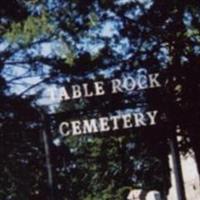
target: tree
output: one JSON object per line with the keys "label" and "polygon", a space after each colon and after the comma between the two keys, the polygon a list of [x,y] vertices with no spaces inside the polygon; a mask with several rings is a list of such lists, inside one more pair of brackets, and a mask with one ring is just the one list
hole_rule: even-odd
{"label": "tree", "polygon": [[[87,117],[92,115],[85,110],[94,110],[93,114],[97,115],[99,110],[112,113],[117,109],[126,109],[132,107],[141,106],[145,109],[157,107],[162,111],[167,124],[148,131],[141,130],[141,136],[137,137],[142,141],[135,153],[141,152],[137,159],[131,162],[132,150],[125,148],[129,144],[128,139],[134,139],[133,135],[121,136],[117,139],[113,136],[109,139],[92,138],[66,139],[61,146],[56,148],[50,141],[51,149],[55,159],[54,166],[55,181],[57,185],[57,195],[62,195],[69,199],[80,198],[98,198],[94,196],[97,190],[102,197],[102,192],[111,193],[112,198],[115,192],[124,185],[128,186],[133,184],[129,178],[133,172],[134,166],[142,165],[145,171],[137,173],[143,176],[142,180],[138,180],[143,187],[149,187],[147,183],[152,169],[152,165],[155,161],[155,166],[160,166],[162,160],[167,163],[166,157],[168,153],[166,140],[172,134],[166,130],[169,130],[184,137],[180,144],[183,151],[187,152],[190,147],[194,149],[199,167],[199,142],[198,138],[199,102],[198,96],[199,92],[198,66],[199,60],[199,6],[197,1],[168,1],[148,0],[143,2],[139,1],[122,1],[88,0],[83,3],[78,0],[62,1],[64,0],[38,1],[11,1],[13,6],[9,6],[3,1],[0,11],[1,30],[0,47],[0,79],[2,91],[1,96],[4,113],[9,105],[3,100],[7,98],[11,108],[9,114],[2,119],[2,124],[6,124],[10,113],[19,113],[12,104],[19,101],[24,102],[27,97],[36,93],[35,99],[40,99],[48,85],[62,85],[123,76],[127,74],[135,75],[135,71],[140,68],[149,72],[157,71],[163,74],[163,90],[149,91],[144,91],[140,93],[114,96],[115,100],[110,96],[88,100],[82,100],[61,105],[61,110],[67,109],[69,117],[73,111],[82,116]],[[91,160],[98,160],[98,165],[90,165],[90,158],[86,164],[82,158],[69,152],[79,143],[81,157],[86,152],[92,156]],[[154,174],[164,173],[165,180],[168,180],[168,167],[161,172],[157,167]],[[98,180],[107,172],[107,177],[112,177],[113,182],[111,186],[106,176],[102,183]],[[35,114],[30,121],[34,125],[39,123]],[[164,180],[159,180],[148,184],[156,187]],[[159,155],[155,152],[164,144],[162,149],[163,155]],[[14,135],[12,128],[3,134],[12,133],[12,137],[7,140],[10,141]],[[72,167],[75,161],[80,163],[80,168]],[[85,187],[77,194],[76,192],[84,183]],[[163,190],[167,192],[169,185],[168,181]],[[32,109],[30,101],[25,109],[28,113],[28,107]],[[24,133],[24,123],[18,131]],[[88,175],[84,177],[84,171],[89,168]],[[18,98],[13,98],[13,93],[17,93]],[[190,139],[189,146],[184,143]],[[54,131],[52,139],[57,136]],[[152,146],[156,140],[155,150]],[[122,168],[127,169],[124,174]],[[93,180],[90,185],[85,184]],[[93,183],[100,183],[96,187]],[[34,108],[30,113],[35,113]],[[27,130],[33,125],[28,125]],[[64,173],[61,169],[65,166]],[[73,180],[69,184],[67,180]],[[104,198],[110,199],[109,195]],[[13,147],[11,143],[8,148]],[[25,143],[29,142],[28,137]],[[21,144],[21,139],[17,142]],[[103,159],[107,157],[107,162]],[[94,171],[98,172],[95,176]],[[18,198],[13,196],[12,199]]]}

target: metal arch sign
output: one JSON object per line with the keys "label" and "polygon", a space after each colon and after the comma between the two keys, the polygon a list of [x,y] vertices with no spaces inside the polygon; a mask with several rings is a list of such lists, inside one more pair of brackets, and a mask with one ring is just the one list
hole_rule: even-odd
{"label": "metal arch sign", "polygon": [[[58,124],[58,130],[61,135],[65,137],[71,135],[77,136],[77,135],[98,133],[113,132],[121,130],[125,130],[144,127],[155,126],[160,118],[160,114],[158,110],[154,109],[139,109],[131,107],[130,109],[122,110],[118,109],[115,113],[110,112],[103,114],[101,112],[101,110],[97,111],[101,114],[86,116],[88,117],[80,117],[77,119],[78,112],[76,112],[74,117],[67,117]],[[93,81],[89,83],[85,82],[78,84],[73,84],[67,87],[64,86],[59,88],[50,90],[50,96],[53,100],[58,99],[56,100],[72,101],[82,99],[90,99],[91,102],[95,98],[105,98],[113,95],[117,96],[121,94],[131,93],[135,92],[139,93],[143,91],[147,91],[149,89],[158,89],[162,87],[162,84],[160,80],[160,73],[145,73],[134,77],[129,75],[121,79],[116,78],[112,79],[97,81]]]}

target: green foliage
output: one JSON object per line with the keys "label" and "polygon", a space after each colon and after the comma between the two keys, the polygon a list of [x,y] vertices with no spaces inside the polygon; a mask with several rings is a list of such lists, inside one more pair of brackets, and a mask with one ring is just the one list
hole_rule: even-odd
{"label": "green foliage", "polygon": [[50,34],[54,29],[54,28],[48,21],[48,15],[45,13],[44,13],[40,16],[36,16],[38,17],[33,16],[29,16],[27,19],[22,22],[15,22],[11,24],[10,30],[9,30],[4,34],[4,38],[10,42],[11,43],[16,43],[24,45],[27,45],[32,42],[36,39],[40,38],[43,36]]}
{"label": "green foliage", "polygon": [[[138,67],[144,67],[149,71],[157,71],[166,73],[168,77],[163,88],[161,97],[158,90],[156,94],[151,91],[145,97],[124,95],[121,100],[120,95],[97,99],[92,104],[89,98],[74,102],[65,102],[55,111],[74,112],[73,118],[77,116],[88,118],[87,114],[91,108],[99,109],[105,112],[113,111],[118,105],[118,108],[126,107],[128,101],[128,108],[136,106],[138,101],[150,108],[156,105],[163,109],[164,115],[171,122],[168,133],[162,126],[146,132],[141,131],[120,132],[124,135],[98,137],[94,136],[82,137],[70,137],[63,140],[57,134],[57,130],[52,132],[52,140],[57,136],[63,145],[58,146],[50,145],[56,199],[79,200],[123,200],[129,188],[133,186],[161,190],[167,193],[169,186],[169,173],[167,157],[167,137],[178,130],[182,136],[193,141],[192,145],[199,160],[199,129],[199,119],[200,101],[199,76],[200,72],[199,63],[199,26],[200,22],[199,9],[199,2],[194,0],[181,2],[176,0],[156,1],[149,1],[151,6],[146,6],[142,2],[134,1],[118,4],[114,1],[108,0],[94,1],[90,0],[52,1],[47,4],[44,0],[14,1],[10,0],[16,5],[16,1],[20,9],[14,8],[14,14],[9,3],[1,4],[0,13],[1,54],[0,77],[0,99],[5,99],[5,94],[11,94],[6,86],[10,86],[12,92],[17,90],[19,85],[27,88],[31,81],[24,83],[23,75],[21,81],[18,72],[23,71],[26,77],[34,75],[43,80],[43,83],[62,84],[79,83],[80,78],[84,81],[88,81],[90,74],[93,80],[101,80],[110,74],[111,79],[123,73],[131,73]],[[0,164],[0,199],[20,200],[25,199],[46,199],[48,194],[47,190],[46,169],[44,162],[44,154],[40,141],[41,124],[38,120],[38,116],[33,115],[33,110],[29,110],[31,102],[24,109],[17,100],[1,102],[0,127],[1,146],[0,153],[3,157]],[[47,52],[41,52],[42,46],[38,41],[44,37],[50,48]],[[42,68],[49,77],[48,82],[39,72]],[[41,91],[45,88],[38,84],[37,86]],[[13,71],[9,68],[7,63],[14,67]],[[108,30],[104,30],[106,24]],[[95,55],[95,51],[101,52]],[[188,151],[188,145],[184,151]],[[200,160],[198,164],[200,172]],[[161,101],[165,102],[164,107]],[[29,116],[33,117],[28,121]],[[103,29],[104,35],[101,35]]]}
{"label": "green foliage", "polygon": [[93,27],[96,26],[99,21],[98,16],[96,15],[97,14],[93,12],[89,14],[89,22],[88,23],[89,27]]}
{"label": "green foliage", "polygon": [[[71,165],[75,165],[73,169],[66,177],[69,184],[67,187],[76,191],[76,198],[80,199],[93,200],[99,199],[100,200],[124,200],[130,189],[134,187],[143,187],[149,189],[155,188],[161,190],[163,182],[161,162],[165,163],[167,161],[161,161],[158,155],[156,155],[157,150],[150,153],[151,148],[146,144],[141,144],[136,136],[124,136],[118,137],[110,136],[109,138],[101,137],[100,138],[93,136],[85,136],[79,137],[69,136],[64,141],[66,146],[70,151]],[[125,147],[131,143],[135,145],[134,151],[130,151]],[[132,175],[137,178],[136,182],[131,181]],[[160,152],[162,148],[158,147]],[[79,191],[75,189],[79,187]]]}
{"label": "green foliage", "polygon": [[192,27],[186,30],[188,31],[185,32],[185,36],[188,38],[197,38],[200,43],[200,33],[199,29],[193,27],[192,29]]}
{"label": "green foliage", "polygon": [[117,189],[112,188],[112,185],[109,185],[108,188],[105,189],[95,194],[90,194],[85,198],[82,200],[126,200],[128,194],[131,189],[131,187],[122,187],[116,190]]}

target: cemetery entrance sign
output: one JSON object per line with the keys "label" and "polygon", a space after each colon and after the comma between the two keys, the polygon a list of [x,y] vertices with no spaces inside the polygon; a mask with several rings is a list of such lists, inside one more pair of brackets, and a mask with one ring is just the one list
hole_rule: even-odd
{"label": "cemetery entrance sign", "polygon": [[[127,74],[123,74],[120,78],[116,78],[101,80],[90,79],[87,83],[84,79],[84,82],[72,84],[72,83],[66,85],[59,88],[49,90],[51,99],[59,101],[70,102],[81,100],[86,101],[84,113],[86,115],[78,115],[82,112],[77,111],[71,112],[63,112],[60,117],[59,113],[54,115],[56,127],[57,130],[62,137],[87,135],[105,133],[124,132],[124,130],[131,130],[134,128],[139,128],[150,127],[162,126],[162,122],[166,123],[166,113],[163,115],[162,111],[156,108],[160,106],[164,101],[163,97],[159,96],[162,92],[161,88],[163,87],[161,75],[160,73],[148,73],[146,69],[140,69],[135,72]],[[177,186],[177,193],[180,199],[185,199],[185,194],[182,175],[176,136],[175,135],[170,138],[168,138],[170,142],[170,147],[172,154],[175,171],[175,175]],[[139,106],[137,104],[133,104],[133,99],[135,102],[139,99],[144,99],[146,103]],[[148,95],[148,90],[153,90],[160,93],[158,95],[154,92]],[[156,100],[156,106],[151,109],[151,102]],[[120,107],[122,104],[126,104],[125,109]],[[101,104],[108,107],[101,107]]]}
{"label": "cemetery entrance sign", "polygon": [[[99,81],[91,81],[88,83],[84,82],[79,84],[72,84],[69,86],[65,86],[55,89],[50,89],[50,96],[52,100],[65,101],[72,101],[82,99],[88,99],[91,101],[95,98],[107,97],[107,96],[111,97],[114,102],[117,95],[130,95],[130,99],[133,93],[139,94],[151,89],[161,88],[160,75],[159,73],[149,73],[145,70],[140,69],[133,74],[127,74],[119,78],[107,79]],[[65,119],[59,123],[58,127],[59,133],[63,136],[76,135],[97,133],[106,132],[113,132],[118,130],[144,127],[156,125],[158,120],[159,111],[154,109],[140,108],[131,106],[131,108],[113,113],[99,114],[102,111],[100,109],[98,115],[92,116],[87,117],[82,119],[81,117],[77,118]]]}
{"label": "cemetery entrance sign", "polygon": [[156,124],[156,117],[159,111],[155,110],[153,111],[149,111],[144,113],[142,112],[135,113],[121,114],[113,116],[102,117],[93,119],[78,120],[68,121],[62,121],[59,127],[59,131],[63,136],[74,135],[86,134],[91,133],[108,132],[112,132],[121,129],[127,129],[135,127],[147,126],[151,126]]}

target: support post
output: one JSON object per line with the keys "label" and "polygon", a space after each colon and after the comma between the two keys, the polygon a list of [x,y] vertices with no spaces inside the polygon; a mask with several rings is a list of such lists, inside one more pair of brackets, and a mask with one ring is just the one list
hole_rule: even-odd
{"label": "support post", "polygon": [[179,152],[177,138],[175,134],[172,134],[171,138],[169,140],[169,144],[171,152],[173,165],[175,177],[176,186],[177,192],[177,196],[178,200],[186,200],[185,190],[183,178],[181,164]]}
{"label": "support post", "polygon": [[47,132],[48,128],[48,120],[46,116],[42,111],[43,110],[38,110],[40,114],[43,125],[42,130],[42,136],[44,144],[45,159],[47,172],[48,188],[48,200],[53,200],[55,199],[54,196],[53,179],[52,166],[51,164],[50,153],[49,141]]}

